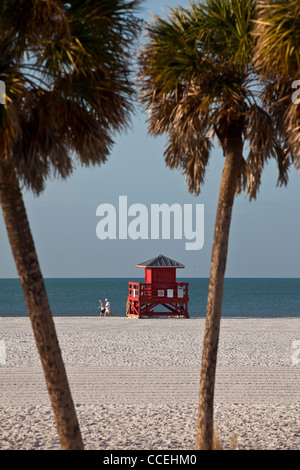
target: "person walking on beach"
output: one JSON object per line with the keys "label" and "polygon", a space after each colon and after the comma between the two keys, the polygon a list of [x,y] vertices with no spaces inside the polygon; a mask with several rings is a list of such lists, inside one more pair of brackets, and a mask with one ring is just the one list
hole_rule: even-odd
{"label": "person walking on beach", "polygon": [[100,307],[100,315],[101,317],[103,313],[104,316],[105,312],[105,306],[103,304],[102,300],[99,300],[100,306],[99,305],[98,310]]}
{"label": "person walking on beach", "polygon": [[105,315],[106,317],[108,313],[111,317],[112,315],[110,309],[110,301],[109,303],[108,299],[105,299],[106,304],[105,305]]}

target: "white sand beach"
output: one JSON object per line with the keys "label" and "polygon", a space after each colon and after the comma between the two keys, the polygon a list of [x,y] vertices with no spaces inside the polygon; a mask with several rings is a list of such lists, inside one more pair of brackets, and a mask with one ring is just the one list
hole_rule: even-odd
{"label": "white sand beach", "polygon": [[[144,450],[195,450],[196,422],[203,335],[205,319],[129,319],[125,317],[55,317],[55,323],[86,450],[87,449]],[[232,438],[237,438],[237,449],[300,450],[300,356],[294,342],[300,340],[300,318],[281,319],[222,319],[218,361],[215,401],[215,424],[224,447],[229,449]],[[5,343],[6,357],[0,367],[0,449],[59,449],[58,439],[43,375],[28,318],[16,318],[0,317],[0,340]]]}

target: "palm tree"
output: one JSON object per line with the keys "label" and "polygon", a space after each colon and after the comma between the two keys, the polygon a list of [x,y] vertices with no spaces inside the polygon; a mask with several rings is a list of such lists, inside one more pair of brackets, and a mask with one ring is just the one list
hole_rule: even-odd
{"label": "palm tree", "polygon": [[52,316],[20,188],[20,183],[38,194],[43,190],[47,177],[53,174],[65,178],[73,172],[75,157],[81,165],[92,165],[104,163],[113,144],[113,135],[126,126],[132,109],[131,100],[134,91],[130,76],[130,48],[137,32],[137,21],[134,15],[139,1],[109,0],[99,0],[66,2],[54,0],[29,2],[21,0],[0,1],[0,78],[6,84],[6,104],[0,106],[0,200],[10,243],[21,283],[43,368],[62,449],[83,449],[83,443]]}
{"label": "palm tree", "polygon": [[[300,70],[300,5],[298,1],[292,0],[282,0],[280,1],[259,1],[257,5],[257,17],[255,23],[254,34],[257,39],[254,55],[254,61],[260,75],[264,89],[265,102],[276,124],[287,136],[286,148],[298,156],[300,149],[300,134],[299,130],[300,110],[299,106]],[[299,169],[300,164],[299,157],[294,162]]]}
{"label": "palm tree", "polygon": [[284,151],[284,144],[281,134],[274,124],[261,99],[256,71],[252,63],[253,48],[252,21],[254,17],[255,1],[223,0],[190,3],[190,8],[171,8],[168,16],[164,19],[156,16],[146,29],[147,37],[139,56],[140,98],[148,114],[149,133],[155,136],[165,134],[168,140],[164,155],[167,166],[181,169],[186,176],[189,191],[198,194],[205,177],[205,172],[211,153],[212,139],[215,135],[222,147],[225,159],[219,194],[212,250],[210,277],[203,348],[201,377],[200,381],[197,449],[211,449],[213,440],[213,409],[216,367],[224,282],[232,209],[235,196],[243,190],[247,192],[250,200],[255,198],[260,185],[260,178],[265,162],[271,158],[277,158],[280,184],[286,184],[290,158]]}

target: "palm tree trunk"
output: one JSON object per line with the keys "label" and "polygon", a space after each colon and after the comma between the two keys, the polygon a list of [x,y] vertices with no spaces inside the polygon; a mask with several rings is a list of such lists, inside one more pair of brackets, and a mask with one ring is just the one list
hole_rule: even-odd
{"label": "palm tree trunk", "polygon": [[234,127],[227,132],[227,136],[222,142],[225,158],[225,163],[221,181],[215,225],[214,237],[212,251],[211,267],[206,319],[203,348],[200,383],[197,440],[197,448],[203,450],[211,450],[213,445],[213,413],[215,380],[219,335],[223,295],[223,289],[228,247],[228,243],[232,211],[233,204],[239,177],[243,163],[242,151],[243,145],[241,134],[238,128]]}
{"label": "palm tree trunk", "polygon": [[0,201],[9,239],[22,287],[37,346],[40,356],[57,427],[61,448],[65,450],[83,449],[83,445],[74,406],[69,387],[65,369],[57,337],[54,323],[50,309],[44,284],[22,196],[14,169],[3,157],[0,161]]}

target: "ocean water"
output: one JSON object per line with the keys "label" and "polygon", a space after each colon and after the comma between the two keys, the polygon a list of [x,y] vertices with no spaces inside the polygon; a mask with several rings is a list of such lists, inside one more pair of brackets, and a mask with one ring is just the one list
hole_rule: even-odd
{"label": "ocean water", "polygon": [[[235,278],[225,280],[222,315],[224,317],[270,318],[275,317],[300,317],[300,279],[249,279]],[[110,299],[112,313],[116,316],[125,316],[129,281],[139,281],[143,283],[143,279],[133,278],[118,278],[96,279],[44,279],[53,316],[99,316],[99,299]],[[0,316],[27,316],[27,311],[19,279],[0,279]],[[184,282],[189,282],[189,317],[205,317],[209,279],[199,278],[183,278],[178,280]]]}

